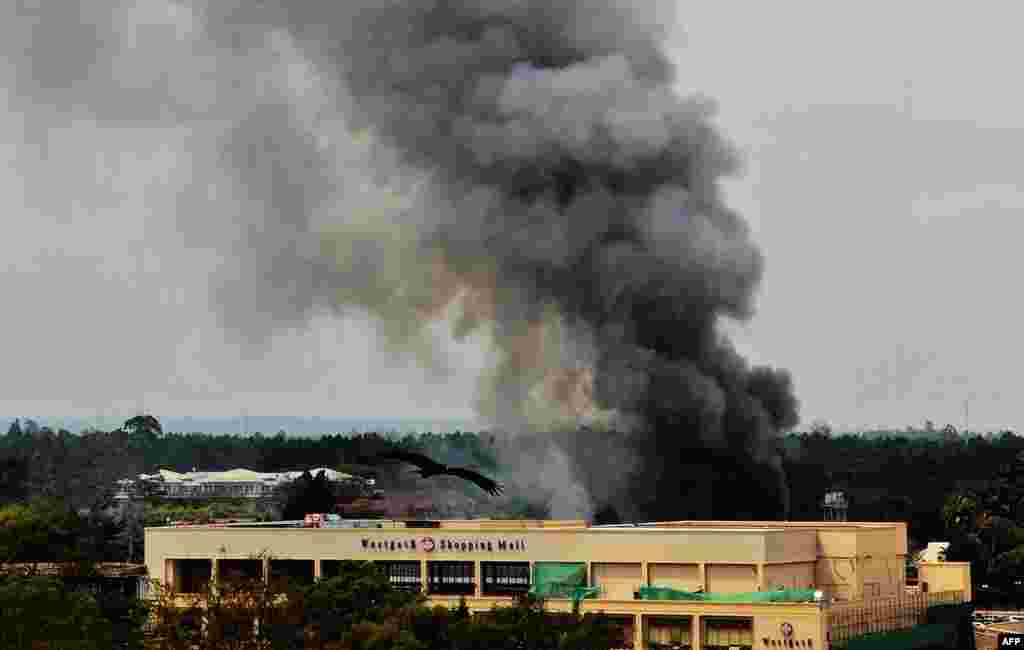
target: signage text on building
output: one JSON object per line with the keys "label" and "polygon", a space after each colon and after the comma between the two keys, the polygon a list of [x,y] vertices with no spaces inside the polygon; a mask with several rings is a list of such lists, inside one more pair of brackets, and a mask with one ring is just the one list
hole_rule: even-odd
{"label": "signage text on building", "polygon": [[360,540],[360,545],[363,550],[397,552],[407,551],[440,552],[526,552],[526,541],[522,539],[441,538],[423,537],[418,539],[406,538],[387,538],[365,537]]}

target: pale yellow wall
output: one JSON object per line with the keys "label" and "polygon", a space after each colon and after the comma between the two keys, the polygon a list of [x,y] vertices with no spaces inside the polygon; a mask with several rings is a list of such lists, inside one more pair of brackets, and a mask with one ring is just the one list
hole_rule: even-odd
{"label": "pale yellow wall", "polygon": [[[766,549],[766,530],[697,530],[569,529],[565,528],[464,530],[448,529],[279,529],[186,527],[188,528],[146,528],[146,562],[153,576],[162,578],[164,558],[246,558],[264,551],[278,558],[311,559],[410,560],[429,559],[444,560],[467,559],[531,561],[570,561],[619,562],[626,558],[655,562],[735,564],[755,564],[759,562],[814,561],[814,556],[806,537],[814,535],[814,531],[786,531],[795,540],[791,550],[775,543],[773,549]],[[361,538],[395,541],[419,540],[425,537],[439,540],[520,540],[526,542],[526,550],[501,552],[413,551],[375,551],[362,549]]]}
{"label": "pale yellow wall", "polygon": [[[825,626],[820,615],[811,613],[802,615],[781,614],[757,616],[754,620],[754,648],[764,648],[763,639],[767,638],[769,642],[776,641],[782,642],[788,640],[783,636],[782,629],[783,623],[789,623],[793,628],[793,635],[790,640],[802,642],[800,646],[806,648],[806,640],[811,640],[811,648],[824,648]],[[789,647],[780,645],[768,647]]]}
{"label": "pale yellow wall", "polygon": [[965,592],[965,600],[969,602],[972,598],[970,563],[966,562],[950,562],[921,562],[917,563],[919,581],[922,585],[926,583],[929,592],[950,591],[956,591],[961,590]]}
{"label": "pale yellow wall", "polygon": [[815,562],[771,565],[764,565],[764,590],[771,590],[780,585],[788,589],[805,589],[816,585],[815,574]]}
{"label": "pale yellow wall", "polygon": [[707,591],[724,593],[731,592],[748,592],[757,591],[757,575],[755,566],[745,565],[720,565],[716,564],[706,566]]}
{"label": "pale yellow wall", "polygon": [[858,572],[865,598],[890,596],[902,593],[904,589],[905,575],[905,560],[903,556],[890,556],[886,557],[870,556],[858,558]]}
{"label": "pale yellow wall", "polygon": [[766,548],[765,561],[770,562],[781,562],[817,558],[819,554],[817,534],[813,530],[789,528],[771,532],[765,535]]}
{"label": "pale yellow wall", "polygon": [[896,523],[885,527],[872,527],[859,529],[856,534],[857,556],[880,556],[896,554],[897,555],[906,556],[908,552],[906,527],[906,523]]}
{"label": "pale yellow wall", "polygon": [[593,563],[591,567],[591,575],[592,585],[600,588],[600,598],[611,600],[628,600],[633,599],[634,593],[642,583],[641,568],[641,563]]}
{"label": "pale yellow wall", "polygon": [[687,591],[695,591],[703,587],[700,575],[700,567],[696,564],[678,564],[648,563],[649,575],[648,583],[652,586],[667,587]]}
{"label": "pale yellow wall", "polygon": [[857,530],[841,530],[830,529],[817,531],[817,557],[840,557],[851,558],[857,556]]}
{"label": "pale yellow wall", "polygon": [[858,578],[856,558],[823,558],[818,560],[815,565],[815,583],[818,588],[828,590],[833,596],[842,600],[848,600],[858,598],[860,593]]}
{"label": "pale yellow wall", "polygon": [[[805,579],[843,599],[861,598],[864,583],[878,586],[879,594],[896,593],[902,586],[902,571],[892,571],[906,547],[906,525],[843,522],[670,522],[653,529],[589,529],[581,521],[444,521],[440,529],[407,529],[399,522],[387,522],[383,529],[324,529],[146,528],[146,563],[152,577],[166,579],[164,559],[193,558],[246,558],[265,551],[276,558],[387,560],[586,561],[597,563],[621,563],[623,559],[649,562],[648,584],[696,589],[702,586],[709,591],[752,591],[757,589],[756,565],[764,565],[762,586],[769,589],[778,576],[784,576],[787,585],[805,586]],[[462,540],[516,540],[525,542],[525,550],[494,552],[401,550],[375,551],[361,548],[361,538],[399,541],[426,538]],[[659,563],[687,565],[687,569],[665,569],[659,580]],[[705,564],[706,582],[701,586],[699,564]],[[779,565],[804,567],[780,569]],[[642,575],[630,589],[643,582]]]}

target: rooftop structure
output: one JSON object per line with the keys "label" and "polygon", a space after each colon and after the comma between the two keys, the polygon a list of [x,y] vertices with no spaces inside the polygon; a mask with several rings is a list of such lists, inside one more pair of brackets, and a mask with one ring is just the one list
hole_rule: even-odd
{"label": "rooftop structure", "polygon": [[822,502],[823,514],[824,521],[846,521],[848,517],[849,504],[846,496],[844,492],[837,490],[826,492]]}
{"label": "rooftop structure", "polygon": [[930,607],[971,601],[969,564],[948,562],[919,564],[922,590],[911,594],[905,586],[906,527],[904,523],[673,521],[594,527],[581,520],[536,521],[474,520],[348,522],[334,518],[308,517],[306,522],[279,523],[277,527],[228,524],[222,527],[146,528],[146,563],[151,574],[184,593],[200,591],[206,582],[241,575],[271,579],[281,575],[310,581],[334,575],[342,559],[378,562],[397,587],[424,591],[432,603],[455,606],[463,597],[471,611],[485,612],[527,590],[547,597],[550,611],[570,611],[575,600],[583,612],[604,611],[622,625],[622,647],[709,648],[836,647],[861,634],[914,628],[925,622]]}
{"label": "rooftop structure", "polygon": [[[223,471],[196,471],[181,473],[162,468],[155,474],[141,474],[135,479],[125,479],[118,481],[119,490],[115,498],[128,499],[145,492],[154,493],[164,498],[263,497],[268,496],[278,487],[300,477],[304,471],[270,472],[259,472],[242,468]],[[317,468],[308,470],[314,478],[322,470],[331,483],[361,483],[371,487],[375,482],[371,479],[366,479],[326,468]]]}
{"label": "rooftop structure", "polygon": [[76,562],[41,562],[39,563],[10,563],[0,564],[0,577],[23,576],[42,576],[60,579],[67,588],[86,591],[96,595],[103,593],[118,592],[125,596],[147,597],[147,573],[145,564],[114,562],[101,562],[91,565],[92,571],[83,571],[83,566]]}
{"label": "rooftop structure", "polygon": [[919,553],[917,559],[926,562],[937,562],[944,561],[946,552],[951,543],[948,542],[931,542],[927,544],[926,548]]}

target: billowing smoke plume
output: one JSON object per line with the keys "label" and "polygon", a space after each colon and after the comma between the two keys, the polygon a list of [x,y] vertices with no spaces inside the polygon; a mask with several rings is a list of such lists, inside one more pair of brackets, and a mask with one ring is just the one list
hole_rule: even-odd
{"label": "billowing smoke plume", "polygon": [[[20,0],[0,12],[15,108],[24,114],[26,141],[39,141],[42,158],[59,122],[146,128],[148,137],[177,137],[174,172],[188,181],[175,198],[178,231],[189,247],[213,252],[209,279],[223,323],[258,342],[276,328],[295,326],[324,308],[373,315],[386,339],[438,371],[439,381],[455,369],[435,347],[436,323],[451,323],[455,337],[487,341],[494,356],[481,381],[475,405],[483,418],[510,435],[498,440],[522,492],[546,498],[555,516],[580,515],[609,504],[624,518],[775,516],[784,510],[785,489],[776,449],[777,431],[796,422],[796,404],[785,372],[747,366],[718,331],[721,318],[749,318],[763,263],[742,219],[723,204],[717,182],[737,168],[736,156],[710,125],[711,104],[676,95],[673,67],[661,48],[676,20],[667,3],[623,0],[220,0],[101,0],[76,6]],[[35,195],[49,196],[47,176],[40,173]]]}
{"label": "billowing smoke plume", "polygon": [[351,98],[350,117],[398,153],[402,163],[430,175],[400,228],[414,231],[415,258],[434,265],[424,310],[407,313],[417,319],[439,306],[460,300],[468,328],[487,322],[501,356],[481,393],[480,410],[500,427],[521,434],[508,445],[523,445],[523,434],[540,433],[559,442],[560,455],[528,464],[533,472],[560,460],[585,484],[591,499],[613,504],[625,517],[640,518],[719,514],[743,501],[703,489],[725,475],[730,493],[751,485],[764,489],[765,465],[778,472],[776,431],[797,422],[787,374],[764,368],[750,369],[718,332],[720,317],[747,318],[763,263],[740,217],[723,205],[717,181],[736,167],[735,155],[709,124],[710,106],[674,93],[674,68],[659,47],[675,19],[663,4],[608,0],[563,2],[455,0],[429,2],[360,0],[337,3],[299,0],[283,6],[293,34],[312,47],[326,68],[337,72]]}

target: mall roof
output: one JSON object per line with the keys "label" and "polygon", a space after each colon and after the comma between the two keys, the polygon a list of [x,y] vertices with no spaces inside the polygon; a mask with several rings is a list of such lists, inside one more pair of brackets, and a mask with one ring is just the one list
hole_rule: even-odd
{"label": "mall roof", "polygon": [[[160,469],[157,474],[148,475],[144,474],[139,475],[140,480],[162,480],[170,483],[193,482],[280,482],[293,480],[299,478],[304,471],[272,472],[259,472],[242,468],[236,468],[231,470],[221,471],[199,471],[180,473],[165,469]],[[341,481],[353,479],[353,475],[322,467],[308,470],[314,478],[320,471],[324,471],[329,481]]]}

